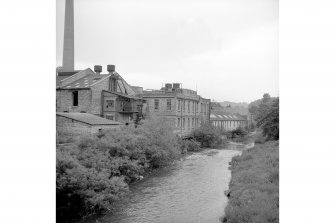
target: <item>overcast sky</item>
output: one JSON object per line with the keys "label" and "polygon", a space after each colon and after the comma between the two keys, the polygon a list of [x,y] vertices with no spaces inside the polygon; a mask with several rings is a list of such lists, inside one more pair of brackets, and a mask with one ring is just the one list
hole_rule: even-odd
{"label": "overcast sky", "polygon": [[[184,88],[197,89],[201,96],[219,101],[249,102],[262,97],[263,93],[268,93],[272,96],[278,96],[278,0],[74,0],[75,38],[75,69],[93,68],[94,65],[102,65],[105,73],[107,64],[114,64],[118,73],[131,85],[141,86],[145,89],[158,89],[165,83],[181,82]],[[62,62],[63,32],[65,5],[65,0],[57,0],[57,66],[61,66]]]}

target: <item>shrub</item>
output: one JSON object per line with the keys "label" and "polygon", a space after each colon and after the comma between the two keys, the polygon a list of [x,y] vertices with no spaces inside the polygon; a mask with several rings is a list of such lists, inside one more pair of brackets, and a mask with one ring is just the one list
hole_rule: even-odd
{"label": "shrub", "polygon": [[248,134],[246,130],[245,130],[240,127],[236,129],[232,131],[231,132],[231,137],[234,138],[242,138],[246,136]]}
{"label": "shrub", "polygon": [[266,142],[266,138],[262,133],[261,131],[257,131],[255,135],[254,136],[254,140],[255,138],[254,142],[258,144],[262,144]]}
{"label": "shrub", "polygon": [[201,144],[195,140],[193,139],[187,139],[185,140],[181,140],[181,143],[180,141],[182,151],[187,152],[185,151],[196,152],[201,150]]}
{"label": "shrub", "polygon": [[156,168],[168,165],[181,156],[181,149],[178,139],[164,120],[150,120],[137,128],[127,127],[107,131],[103,134],[84,136],[73,145],[66,147],[57,147],[56,177],[57,195],[57,221],[63,221],[73,217],[80,217],[107,210],[112,205],[114,201],[122,197],[128,190],[128,184],[137,180],[150,168]]}
{"label": "shrub", "polygon": [[57,128],[56,131],[56,140],[58,144],[73,143],[81,136],[80,134],[71,132],[67,130],[61,128]]}
{"label": "shrub", "polygon": [[219,130],[215,129],[211,124],[207,123],[202,125],[197,129],[193,131],[192,136],[195,140],[199,142],[201,147],[204,148],[216,148],[220,146],[223,142],[222,135],[221,135]]}
{"label": "shrub", "polygon": [[[93,150],[90,148],[86,148],[81,151],[79,147],[75,147],[68,150],[57,149],[56,170],[56,183],[57,205],[57,221],[63,221],[63,218],[75,218],[102,211],[107,210],[109,205],[127,192],[128,186],[124,181],[124,177],[111,177],[109,158],[107,154],[100,150]],[[63,213],[71,213],[72,216],[68,216]]]}

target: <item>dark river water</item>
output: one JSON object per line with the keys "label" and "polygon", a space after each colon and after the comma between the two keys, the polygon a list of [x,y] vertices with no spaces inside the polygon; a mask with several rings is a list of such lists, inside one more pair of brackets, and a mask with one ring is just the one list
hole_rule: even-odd
{"label": "dark river water", "polygon": [[232,157],[241,153],[240,151],[228,150],[217,150],[212,149],[201,152],[191,154],[185,157],[174,166],[156,172],[152,175],[135,184],[130,187],[131,192],[127,198],[117,203],[114,213],[88,219],[80,222],[93,223],[101,222],[108,223],[193,223],[220,223],[219,218],[224,215],[224,210],[228,200],[224,193],[228,188],[230,180],[231,174],[228,168]]}

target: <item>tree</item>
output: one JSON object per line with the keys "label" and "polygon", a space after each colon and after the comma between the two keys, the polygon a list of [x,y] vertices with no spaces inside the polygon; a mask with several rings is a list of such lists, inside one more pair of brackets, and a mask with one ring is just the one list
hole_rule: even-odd
{"label": "tree", "polygon": [[263,98],[250,103],[248,109],[253,118],[253,119],[256,123],[256,126],[261,129],[262,129],[263,135],[267,137],[267,140],[278,140],[279,138],[279,98],[274,98],[270,97],[270,94],[266,93],[264,95],[263,93]]}
{"label": "tree", "polygon": [[267,136],[267,140],[271,139],[274,140],[278,140],[279,138],[279,98],[276,98],[271,104],[270,106],[263,106],[263,108],[260,104],[260,108],[259,115],[256,120],[257,122],[257,127],[259,127],[262,129],[264,137],[265,136]]}
{"label": "tree", "polygon": [[264,137],[265,136],[267,136],[267,139],[279,140],[279,98],[276,98],[273,102],[271,106],[268,110],[267,113],[265,113],[263,117],[259,119],[259,120],[257,123],[258,126],[262,128]]}
{"label": "tree", "polygon": [[269,93],[264,93],[263,96],[262,101],[263,103],[267,103],[270,102],[271,98]]}

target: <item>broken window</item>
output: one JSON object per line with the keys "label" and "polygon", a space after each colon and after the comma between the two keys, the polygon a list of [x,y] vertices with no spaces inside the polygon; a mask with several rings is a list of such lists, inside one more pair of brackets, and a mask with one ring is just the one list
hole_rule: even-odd
{"label": "broken window", "polygon": [[106,108],[114,108],[114,100],[106,100]]}
{"label": "broken window", "polygon": [[72,100],[73,98],[72,102],[73,100],[73,106],[78,106],[78,91],[73,91],[72,94]]}

